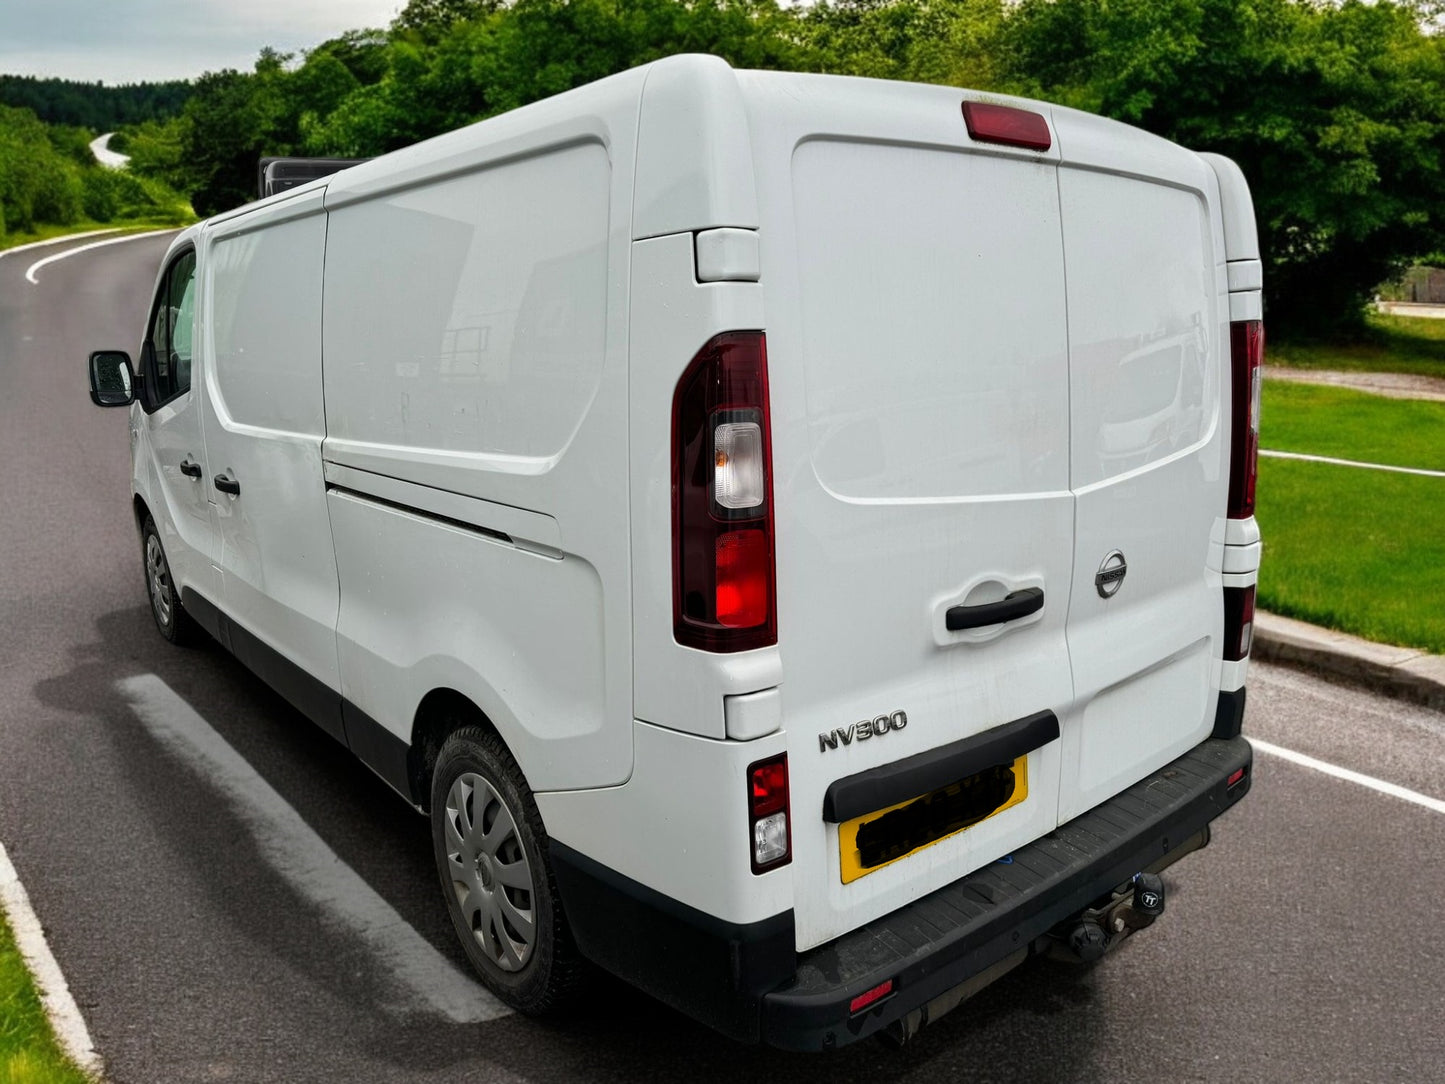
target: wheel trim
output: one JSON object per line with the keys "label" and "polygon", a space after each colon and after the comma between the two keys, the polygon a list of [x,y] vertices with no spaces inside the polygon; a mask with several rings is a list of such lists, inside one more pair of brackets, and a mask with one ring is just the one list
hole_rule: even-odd
{"label": "wheel trim", "polygon": [[515,816],[495,788],[478,773],[463,773],[451,785],[446,802],[445,833],[449,872],[459,911],[478,948],[493,965],[506,972],[521,971],[532,957],[536,939],[532,867],[516,825]]}
{"label": "wheel trim", "polygon": [[173,601],[170,577],[163,550],[158,537],[154,534],[148,534],[146,541],[146,560],[148,587],[153,608],[157,618],[163,626],[169,627],[173,616]]}

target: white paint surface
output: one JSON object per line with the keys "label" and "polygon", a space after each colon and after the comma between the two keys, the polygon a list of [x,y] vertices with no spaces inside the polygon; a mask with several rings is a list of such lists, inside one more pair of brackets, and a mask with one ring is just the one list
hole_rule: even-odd
{"label": "white paint surface", "polygon": [[124,680],[117,685],[151,735],[171,753],[189,765],[224,798],[251,835],[261,855],[284,880],[322,915],[333,932],[364,944],[394,978],[402,996],[394,1009],[435,1013],[457,1023],[474,1023],[498,1018],[512,1012],[477,983],[457,970],[332,850],[301,817],[201,716],[155,675],[146,674]]}
{"label": "white paint surface", "polygon": [[61,1048],[68,1057],[87,1072],[99,1077],[103,1068],[101,1058],[95,1050],[85,1022],[45,937],[41,922],[31,906],[27,893],[2,844],[0,844],[0,906],[9,922],[22,957],[32,976],[43,1006]]}

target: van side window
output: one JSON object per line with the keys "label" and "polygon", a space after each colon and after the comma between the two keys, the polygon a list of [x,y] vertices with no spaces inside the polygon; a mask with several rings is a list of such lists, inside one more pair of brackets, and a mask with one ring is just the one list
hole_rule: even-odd
{"label": "van side window", "polygon": [[149,390],[146,397],[151,410],[189,389],[193,347],[195,312],[195,280],[196,258],[193,250],[178,257],[168,270],[159,288],[143,351],[143,363],[147,370]]}

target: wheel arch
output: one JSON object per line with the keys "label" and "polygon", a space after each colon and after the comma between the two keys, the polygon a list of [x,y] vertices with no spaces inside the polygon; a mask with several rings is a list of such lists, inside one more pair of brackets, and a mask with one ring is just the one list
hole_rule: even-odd
{"label": "wheel arch", "polygon": [[429,813],[432,775],[440,752],[448,737],[457,730],[469,726],[480,726],[495,735],[516,762],[515,752],[485,711],[464,693],[449,687],[436,687],[425,694],[415,711],[407,760],[407,771],[414,805]]}
{"label": "wheel arch", "polygon": [[145,520],[152,515],[145,500],[140,494],[135,493],[132,499],[132,509],[138,534],[143,533]]}

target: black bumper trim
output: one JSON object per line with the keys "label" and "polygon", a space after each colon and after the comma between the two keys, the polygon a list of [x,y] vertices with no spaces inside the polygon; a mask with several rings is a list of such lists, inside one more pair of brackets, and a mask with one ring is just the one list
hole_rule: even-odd
{"label": "black bumper trim", "polygon": [[996,766],[1005,765],[1059,738],[1061,732],[1054,712],[1045,710],[938,748],[831,782],[824,795],[823,820],[837,824],[912,799]]}
{"label": "black bumper trim", "polygon": [[[815,1050],[840,1046],[876,1032],[1015,953],[1194,836],[1248,792],[1250,773],[1231,791],[1226,784],[1231,773],[1252,763],[1252,749],[1242,736],[1226,740],[1210,739],[1106,802],[1011,855],[1009,863],[993,863],[893,913],[800,956],[794,981],[764,997],[762,1038],[770,1044],[788,1049]],[[874,1009],[850,1016],[851,998],[892,978],[895,993]]]}
{"label": "black bumper trim", "polygon": [[794,913],[790,910],[750,924],[736,924],[712,916],[629,878],[554,839],[549,844],[549,855],[565,912],[579,950],[592,961],[662,1001],[737,1040],[756,1043],[760,1038],[761,1001],[764,993],[793,977],[796,965]]}
{"label": "black bumper trim", "polygon": [[1217,703],[1216,715],[1212,737],[1222,739],[1236,738],[1242,731],[1242,725],[1246,704],[1246,689],[1242,687],[1235,691],[1220,691]]}

